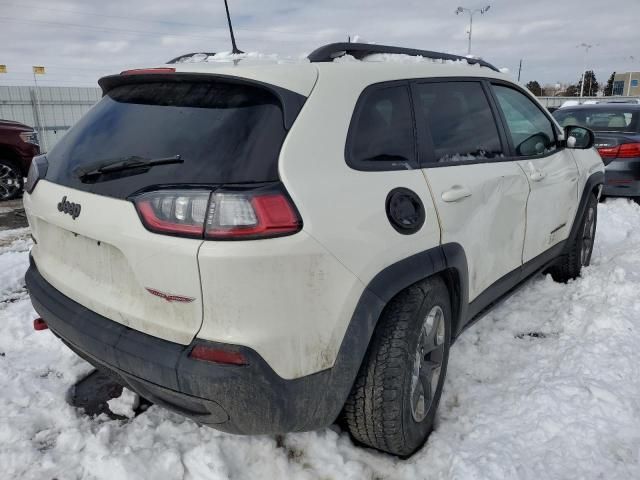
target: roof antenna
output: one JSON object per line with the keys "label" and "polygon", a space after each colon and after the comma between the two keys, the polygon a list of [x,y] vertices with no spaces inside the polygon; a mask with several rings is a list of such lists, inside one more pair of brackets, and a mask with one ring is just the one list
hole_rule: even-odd
{"label": "roof antenna", "polygon": [[232,53],[235,54],[242,54],[246,52],[244,52],[238,49],[235,40],[233,29],[228,6],[227,0],[224,0],[224,1],[229,28],[231,38],[232,46]]}

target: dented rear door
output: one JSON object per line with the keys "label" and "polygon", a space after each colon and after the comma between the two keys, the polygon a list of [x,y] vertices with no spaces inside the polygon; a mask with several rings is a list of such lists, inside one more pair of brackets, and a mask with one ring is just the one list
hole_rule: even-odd
{"label": "dented rear door", "polygon": [[525,230],[526,206],[529,189],[526,177],[517,163],[506,158],[506,145],[491,108],[486,88],[479,80],[442,81],[433,80],[414,82],[413,91],[423,170],[436,207],[441,229],[441,243],[459,243],[464,250],[467,260],[470,302],[502,277],[521,267]]}

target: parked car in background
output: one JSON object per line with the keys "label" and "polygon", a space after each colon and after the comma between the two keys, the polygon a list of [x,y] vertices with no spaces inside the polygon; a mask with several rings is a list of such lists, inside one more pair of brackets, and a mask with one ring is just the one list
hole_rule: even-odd
{"label": "parked car in background", "polygon": [[13,199],[20,195],[23,189],[24,177],[26,177],[33,157],[40,153],[38,136],[32,127],[14,121],[0,120],[0,201]]}
{"label": "parked car in background", "polygon": [[640,104],[626,103],[603,103],[595,105],[585,105],[563,108],[556,111],[552,114],[563,127],[574,125],[586,127],[595,132],[595,145],[606,165],[604,195],[632,197],[640,200]]}

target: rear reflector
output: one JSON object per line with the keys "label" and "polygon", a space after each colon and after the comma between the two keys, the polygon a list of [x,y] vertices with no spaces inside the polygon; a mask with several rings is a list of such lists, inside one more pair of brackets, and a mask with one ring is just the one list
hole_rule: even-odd
{"label": "rear reflector", "polygon": [[244,355],[238,352],[233,352],[201,345],[196,345],[190,353],[190,357],[195,359],[200,360],[224,364],[239,365],[247,365],[248,363]]}
{"label": "rear reflector", "polygon": [[121,72],[121,75],[131,75],[152,74],[164,74],[175,73],[176,69],[168,67],[157,67],[159,68],[136,69],[126,70]]}
{"label": "rear reflector", "polygon": [[33,321],[33,326],[34,330],[39,331],[45,330],[49,328],[46,322],[41,318],[38,318]]}

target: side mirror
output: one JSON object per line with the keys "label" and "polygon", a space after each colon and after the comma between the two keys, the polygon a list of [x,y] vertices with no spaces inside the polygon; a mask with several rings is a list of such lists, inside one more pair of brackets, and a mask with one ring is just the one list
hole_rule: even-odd
{"label": "side mirror", "polygon": [[592,131],[584,127],[578,126],[567,126],[564,130],[566,141],[566,147],[572,149],[589,149],[593,147],[595,142],[595,137]]}

